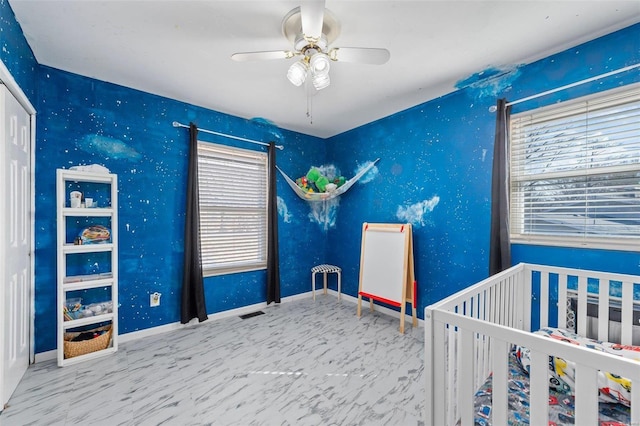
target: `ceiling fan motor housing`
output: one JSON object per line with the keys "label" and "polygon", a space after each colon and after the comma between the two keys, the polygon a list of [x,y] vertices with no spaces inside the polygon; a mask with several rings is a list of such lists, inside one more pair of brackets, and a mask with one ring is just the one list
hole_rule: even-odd
{"label": "ceiling fan motor housing", "polygon": [[325,52],[330,44],[332,44],[340,34],[340,24],[334,13],[327,9],[324,9],[322,34],[319,40],[306,39],[302,29],[302,23],[300,7],[296,7],[286,14],[282,22],[282,34],[293,44],[295,51],[303,52],[307,45],[316,45],[321,51]]}
{"label": "ceiling fan motor housing", "polygon": [[306,55],[307,50],[311,49],[316,50],[322,52],[326,52],[328,46],[328,42],[326,37],[323,33],[319,40],[308,39],[303,33],[299,33],[296,37],[294,45],[294,50],[301,52]]}

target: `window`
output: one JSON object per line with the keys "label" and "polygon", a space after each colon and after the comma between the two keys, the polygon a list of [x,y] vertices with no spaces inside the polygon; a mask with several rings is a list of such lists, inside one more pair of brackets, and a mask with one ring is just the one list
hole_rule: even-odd
{"label": "window", "polygon": [[261,269],[266,269],[268,172],[267,153],[239,149],[199,141],[198,148],[200,219],[201,242],[203,273],[207,276]]}
{"label": "window", "polygon": [[510,217],[512,241],[556,245],[637,250],[640,243],[640,83],[624,88],[515,115],[511,119],[511,148],[510,159],[511,209]]}

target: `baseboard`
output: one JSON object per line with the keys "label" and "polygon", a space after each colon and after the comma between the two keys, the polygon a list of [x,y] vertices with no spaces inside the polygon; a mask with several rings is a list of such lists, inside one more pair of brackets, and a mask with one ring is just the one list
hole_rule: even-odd
{"label": "baseboard", "polygon": [[[185,327],[196,326],[202,324],[195,318],[187,324],[182,324],[178,322],[163,325],[142,330],[121,334],[118,337],[119,344],[180,329]],[[266,302],[259,303],[242,307],[211,314],[208,315],[208,319],[205,323],[235,316],[239,316],[269,307]],[[57,350],[52,350],[35,354],[35,363],[49,361],[57,358]],[[281,303],[288,303],[303,299],[307,299],[311,297],[311,292],[308,292],[286,297],[281,299]]]}

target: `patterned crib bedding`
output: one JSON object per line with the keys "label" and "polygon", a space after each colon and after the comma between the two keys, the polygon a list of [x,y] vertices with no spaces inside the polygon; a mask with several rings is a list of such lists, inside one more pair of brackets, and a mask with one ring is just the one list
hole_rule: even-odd
{"label": "patterned crib bedding", "polygon": [[[574,377],[575,367],[572,363],[557,357],[550,356],[549,369],[549,425],[574,425]],[[629,397],[632,385],[629,380],[607,372],[600,372],[598,381],[599,389],[599,424],[603,426],[615,426],[628,424],[630,420]],[[529,352],[526,348],[516,346],[509,358],[509,425],[529,424],[529,367],[530,363]],[[626,346],[584,338],[565,330],[550,328],[545,328],[535,332],[547,337],[561,340],[633,359],[640,360],[640,346]],[[492,378],[491,375],[475,394],[475,425],[490,426]]]}
{"label": "patterned crib bedding", "polygon": [[[510,425],[529,425],[529,375],[523,370],[514,353],[509,356],[509,399],[508,403],[509,409],[508,420]],[[574,425],[574,396],[569,394],[549,389],[549,426]],[[485,382],[475,394],[475,425],[482,426],[492,425],[490,418],[491,408],[492,382],[492,376],[489,376]],[[599,424],[603,426],[618,426],[627,425],[630,421],[630,409],[622,404],[599,402]]]}

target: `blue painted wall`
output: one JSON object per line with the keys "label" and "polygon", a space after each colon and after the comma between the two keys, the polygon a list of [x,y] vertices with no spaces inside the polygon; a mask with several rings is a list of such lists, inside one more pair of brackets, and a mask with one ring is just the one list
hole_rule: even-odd
{"label": "blue painted wall", "polygon": [[23,34],[20,26],[16,21],[14,13],[9,4],[6,0],[0,0],[0,59],[24,92],[34,106],[36,105],[37,101],[36,93],[38,64]]}
{"label": "blue painted wall", "polygon": [[[278,164],[286,170],[306,170],[308,162],[326,157],[325,144],[315,138],[280,130],[260,120],[245,120],[172,100],[42,66],[40,71],[36,161],[36,342],[38,352],[55,348],[55,320],[56,298],[55,271],[55,169],[84,164],[102,164],[119,177],[119,265],[120,333],[126,333],[179,321],[185,203],[185,184],[187,173],[188,129],[171,127],[174,120],[184,123],[195,122],[200,127],[255,140],[274,140],[287,148],[277,154]],[[297,199],[289,188],[282,185],[277,189],[283,205],[288,207],[288,217],[282,216],[280,227],[282,282],[281,294],[285,297],[309,290],[309,269],[323,257],[325,237],[317,227],[307,226],[305,203]],[[205,278],[205,294],[208,312],[213,313],[266,301],[266,271]],[[226,140],[200,132],[199,139],[253,149],[262,149],[245,143]],[[149,294],[157,291],[162,294],[161,307],[149,308]],[[318,248],[310,254],[299,255],[307,246]]]}
{"label": "blue painted wall", "polygon": [[[423,307],[487,276],[491,168],[495,115],[489,111],[499,97],[517,99],[640,61],[640,24],[528,65],[494,66],[460,81],[455,92],[334,137],[326,141],[265,125],[262,120],[246,120],[138,91],[38,65],[7,2],[0,0],[2,23],[0,57],[38,109],[36,152],[36,353],[55,349],[55,186],[55,169],[78,164],[102,163],[120,177],[120,325],[122,334],[178,321],[184,217],[187,129],[172,128],[171,121],[196,122],[199,126],[253,139],[272,140],[287,147],[278,153],[277,164],[293,178],[304,175],[310,166],[333,165],[349,178],[365,163],[380,158],[375,168],[326,212],[313,211],[307,203],[297,198],[278,175],[281,275],[283,297],[309,291],[310,267],[326,261],[343,266],[343,292],[357,295],[362,222],[413,222],[419,315]],[[600,266],[604,269],[640,274],[639,253],[598,250],[581,250],[514,245],[514,261],[557,263],[580,267]],[[207,310],[212,313],[265,301],[265,273],[260,271],[205,279]],[[636,71],[513,107],[516,112],[638,81],[640,77]],[[161,307],[148,308],[149,292],[163,293]],[[216,137],[201,133],[201,139],[217,142]]]}
{"label": "blue painted wall", "polygon": [[608,271],[625,274],[640,275],[640,253],[628,251],[620,251],[585,249],[576,248],[554,247],[532,245],[514,244],[512,247],[512,260],[514,264],[522,262],[577,268]]}
{"label": "blue painted wall", "polygon": [[[361,228],[363,222],[412,222],[414,226],[414,254],[418,287],[418,314],[422,316],[424,307],[488,276],[488,253],[490,218],[490,187],[496,114],[488,112],[498,98],[519,99],[640,62],[640,23],[528,65],[492,66],[460,81],[456,92],[331,138],[328,155],[342,167],[365,158],[382,158],[377,166],[379,172],[372,183],[353,190],[342,199],[337,226],[328,232],[329,247],[328,260],[344,267],[343,287],[348,294],[357,295],[359,271]],[[551,263],[582,268],[594,268],[640,275],[640,253],[515,245],[513,249],[513,262]],[[640,69],[513,106],[514,113],[640,81]]]}

